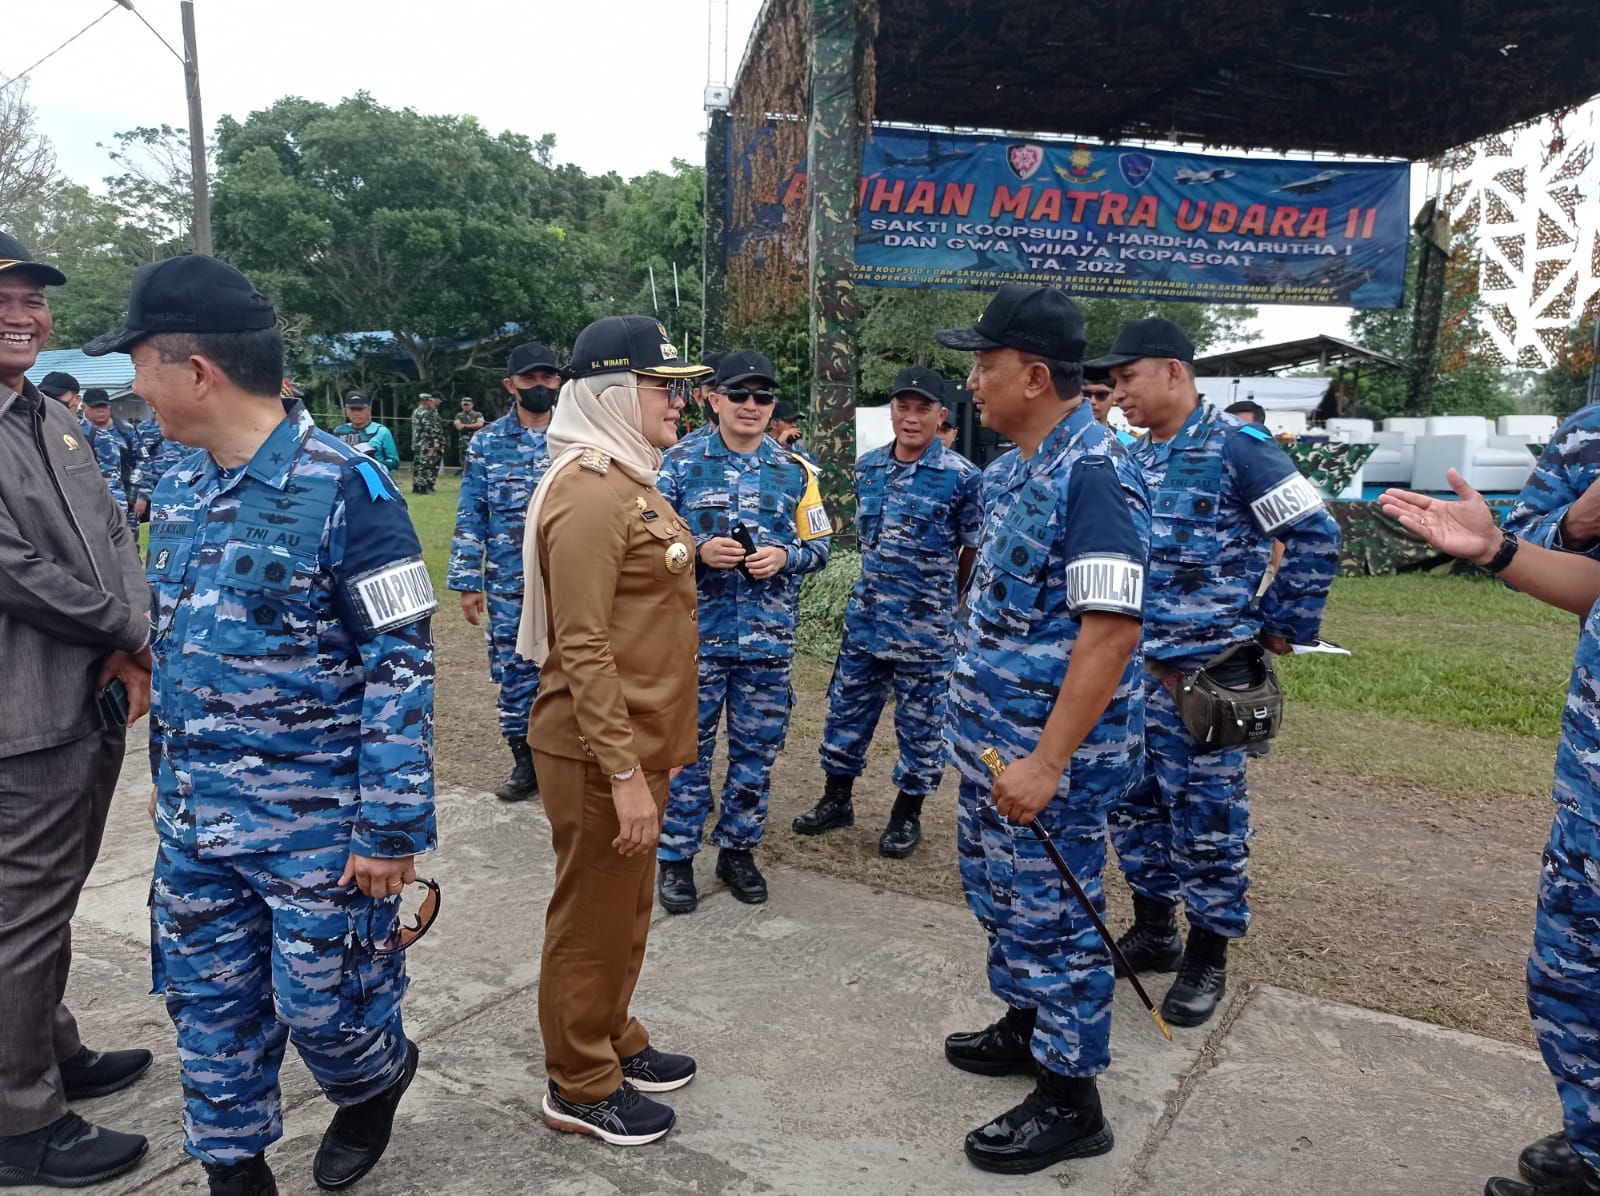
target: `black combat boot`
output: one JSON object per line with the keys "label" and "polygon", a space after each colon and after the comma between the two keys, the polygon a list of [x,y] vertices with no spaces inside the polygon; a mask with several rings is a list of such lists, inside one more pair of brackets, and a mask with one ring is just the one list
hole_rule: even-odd
{"label": "black combat boot", "polygon": [[513,770],[495,791],[495,796],[502,801],[513,802],[525,801],[537,793],[537,781],[531,748],[525,739],[508,738],[507,742],[511,751],[514,763]]}
{"label": "black combat boot", "polygon": [[275,1178],[263,1155],[258,1155],[244,1161],[226,1165],[211,1163],[203,1163],[209,1182],[209,1196],[279,1196]]}
{"label": "black combat boot", "polygon": [[1067,1159],[1089,1157],[1109,1152],[1115,1143],[1112,1132],[1103,1115],[1095,1077],[1067,1077],[1041,1068],[1036,1088],[1021,1104],[967,1135],[964,1150],[971,1163],[983,1170],[1008,1174],[1023,1174],[1038,1171]]}
{"label": "black combat boot", "polygon": [[657,883],[658,899],[663,910],[670,914],[682,914],[693,912],[697,907],[697,894],[692,858],[676,861],[659,861]]}
{"label": "black combat boot", "polygon": [[902,790],[898,795],[890,816],[889,823],[879,840],[879,852],[881,856],[893,859],[903,859],[909,857],[921,840],[920,815],[924,799],[923,795],[911,795]]}
{"label": "black combat boot", "polygon": [[1563,1132],[1558,1132],[1530,1144],[1519,1154],[1518,1167],[1524,1179],[1536,1188],[1541,1185],[1558,1187],[1564,1183],[1572,1193],[1582,1192],[1582,1180],[1585,1167]]}
{"label": "black combat boot", "polygon": [[327,1129],[313,1161],[313,1177],[319,1188],[331,1191],[351,1186],[368,1173],[382,1157],[389,1143],[397,1107],[413,1079],[419,1062],[419,1048],[408,1040],[406,1061],[401,1075],[380,1093],[360,1103],[339,1108]]}
{"label": "black combat boot", "polygon": [[853,826],[854,820],[852,797],[854,777],[828,774],[825,781],[824,795],[814,808],[794,819],[792,825],[795,832],[802,835],[818,835],[834,829]]}
{"label": "black combat boot", "polygon": [[1600,1196],[1600,1176],[1579,1161],[1577,1171],[1567,1177],[1529,1184],[1509,1178],[1491,1178],[1485,1185],[1485,1196]]}
{"label": "black combat boot", "polygon": [[745,904],[762,904],[768,899],[768,889],[765,879],[755,863],[751,851],[725,848],[720,850],[716,867],[716,876],[725,882],[736,899]]}
{"label": "black combat boot", "polygon": [[[1135,919],[1132,927],[1116,941],[1135,974],[1174,972],[1183,953],[1183,943],[1177,924],[1175,905],[1168,905],[1136,895],[1133,899]],[[1127,974],[1118,961],[1115,971],[1119,978]]]}
{"label": "black combat boot", "polygon": [[951,1034],[945,1039],[945,1053],[948,1061],[960,1069],[978,1074],[995,1076],[1016,1074],[1027,1075],[1036,1073],[1036,1066],[1031,1054],[1030,1043],[1036,1018],[1036,1010],[1011,1008],[998,1021],[981,1030]]}
{"label": "black combat boot", "polygon": [[1186,1027],[1200,1026],[1210,1019],[1226,992],[1226,957],[1228,941],[1225,937],[1191,926],[1188,942],[1178,969],[1178,977],[1168,992],[1162,1004],[1162,1015],[1171,1024]]}

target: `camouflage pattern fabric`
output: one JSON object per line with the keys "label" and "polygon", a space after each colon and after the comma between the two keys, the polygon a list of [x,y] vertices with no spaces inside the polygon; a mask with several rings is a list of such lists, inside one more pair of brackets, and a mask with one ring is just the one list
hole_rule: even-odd
{"label": "camouflage pattern fabric", "polygon": [[658,859],[668,861],[691,859],[700,849],[704,825],[712,804],[710,780],[718,723],[727,711],[728,767],[718,818],[709,838],[715,847],[751,851],[761,843],[766,819],[772,766],[785,741],[793,699],[790,659],[744,662],[702,656],[699,666],[699,752],[696,762],[684,768],[672,782],[658,849]]}
{"label": "camouflage pattern fabric", "polygon": [[407,1049],[400,1005],[407,986],[403,955],[375,956],[365,949],[374,936],[384,938],[394,923],[393,903],[366,898],[355,886],[337,887],[348,853],[344,845],[207,860],[164,837],[159,847],[151,896],[154,991],[163,995],[177,1034],[183,1081],[185,1150],[203,1161],[226,1165],[256,1156],[283,1135],[278,1073],[287,1041],[291,1041],[324,1093],[337,1105],[351,1105],[376,1095],[400,1077]]}
{"label": "camouflage pattern fabric", "polygon": [[137,425],[136,430],[144,451],[146,463],[143,471],[146,485],[153,496],[162,478],[175,466],[196,450],[165,438],[155,417],[151,416]]}
{"label": "camouflage pattern fabric", "polygon": [[1244,748],[1200,752],[1183,724],[1170,693],[1158,679],[1145,676],[1145,739],[1144,774],[1110,810],[1108,823],[1121,868],[1133,893],[1172,907],[1184,901],[1190,924],[1230,939],[1245,935],[1251,914],[1246,899],[1250,809]]}
{"label": "camouflage pattern fabric", "polygon": [[[1112,433],[1095,422],[1087,404],[1080,404],[1045,440],[1030,460],[1014,449],[997,460],[985,476],[986,520],[951,688],[949,742],[962,779],[958,847],[966,899],[989,939],[989,981],[996,996],[1014,1007],[1037,1009],[1033,1053],[1043,1066],[1062,1074],[1093,1076],[1107,1067],[1112,978],[1108,952],[1071,896],[1032,831],[1007,823],[993,807],[991,777],[978,755],[993,744],[1008,764],[1033,751],[1057,698],[1085,611],[1140,615],[1150,516],[1143,480]],[[1039,815],[1094,900],[1100,899],[1106,809],[1132,780],[1144,723],[1138,653],[1134,653],[1107,709],[1076,751],[1055,798]]]}
{"label": "camouflage pattern fabric", "polygon": [[949,661],[911,662],[851,650],[848,638],[836,661],[828,694],[828,712],[820,753],[822,769],[828,775],[858,777],[865,771],[868,750],[891,689],[895,698],[894,723],[899,755],[893,773],[894,787],[911,795],[927,796],[937,792],[943,776],[947,750],[943,736],[951,665]]}
{"label": "camouflage pattern fabric", "polygon": [[332,433],[335,437],[360,452],[379,462],[388,470],[398,469],[400,462],[398,451],[392,434],[387,427],[374,420],[359,430],[348,422],[337,425]]}
{"label": "camouflage pattern fabric", "polygon": [[487,621],[485,632],[491,680],[499,686],[497,709],[501,736],[507,739],[526,740],[532,705],[538,690],[541,669],[536,663],[517,654],[515,646],[523,604],[522,594],[511,595],[490,593],[486,595]]}
{"label": "camouflage pattern fabric", "polygon": [[[1600,403],[1592,403],[1580,409],[1563,424],[1540,455],[1534,470],[1502,525],[1522,538],[1545,547],[1565,550],[1559,525],[1571,504],[1600,478]],[[1591,557],[1600,560],[1600,543],[1584,551]]]}
{"label": "camouflage pattern fabric", "polygon": [[442,462],[445,443],[444,427],[440,416],[436,410],[418,406],[412,416],[412,488],[414,493],[431,493],[435,487]]}
{"label": "camouflage pattern fabric", "polygon": [[126,509],[128,505],[127,491],[123,483],[122,472],[122,458],[123,444],[120,436],[110,427],[102,429],[86,422],[83,426],[92,446],[99,469],[119,507]]}
{"label": "camouflage pattern fabric", "polygon": [[[1330,502],[1329,511],[1339,526],[1341,537],[1339,572],[1340,576],[1374,576],[1451,566],[1458,571],[1469,571],[1475,567],[1437,551],[1425,542],[1404,531],[1397,522],[1386,516],[1376,501]],[[1500,518],[1512,507],[1508,499],[1489,502],[1490,509]]]}
{"label": "camouflage pattern fabric", "polygon": [[[962,778],[959,789],[958,842],[960,875],[967,902],[988,938],[987,975],[992,993],[1013,1008],[1037,1010],[1031,1046],[1034,1059],[1054,1073],[1093,1077],[1108,1069],[1114,975],[1109,950],[1057,871],[1037,836],[1006,821],[993,806],[988,785]],[[1104,909],[1102,875],[1107,857],[1103,805],[1112,794],[1079,787],[1079,770],[1074,763],[1074,800],[1050,802],[1038,817],[1093,902]],[[1102,778],[1115,788],[1121,771],[1114,768]]]}
{"label": "camouflage pattern fabric", "polygon": [[768,437],[751,454],[731,452],[720,435],[710,435],[668,451],[656,487],[690,527],[697,549],[710,537],[727,536],[737,523],[745,525],[758,547],[777,546],[786,549],[789,558],[783,570],[767,580],[751,582],[738,569],[716,570],[700,567],[697,582],[701,658],[770,662],[792,659],[802,577],[826,566],[830,550],[829,537],[802,541],[797,528],[797,510],[809,478],[804,466]]}
{"label": "camouflage pattern fabric", "polygon": [[1309,443],[1295,442],[1282,446],[1300,473],[1328,497],[1336,496],[1347,488],[1351,481],[1376,449],[1375,444],[1330,442],[1326,443]]}

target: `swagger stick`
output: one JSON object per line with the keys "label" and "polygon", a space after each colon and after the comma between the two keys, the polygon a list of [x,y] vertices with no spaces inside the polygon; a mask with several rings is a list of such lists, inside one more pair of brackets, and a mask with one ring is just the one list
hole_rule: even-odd
{"label": "swagger stick", "polygon": [[[1168,1041],[1173,1041],[1170,1030],[1099,915],[1092,902],[1048,833],[1036,820],[1030,826],[1115,959],[1121,966],[1135,991]],[[991,746],[980,752],[980,760],[997,780],[1006,766],[997,750]]]}

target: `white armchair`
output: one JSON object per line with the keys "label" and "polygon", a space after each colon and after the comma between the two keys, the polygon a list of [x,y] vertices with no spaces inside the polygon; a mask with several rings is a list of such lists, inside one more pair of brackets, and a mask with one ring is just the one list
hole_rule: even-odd
{"label": "white armchair", "polygon": [[1532,472],[1535,462],[1521,437],[1501,436],[1491,431],[1493,426],[1484,417],[1428,417],[1422,435],[1416,439],[1411,487],[1421,491],[1449,491],[1447,471],[1456,468],[1470,485],[1484,492],[1515,492],[1520,490]]}
{"label": "white armchair", "polygon": [[1501,437],[1516,437],[1524,444],[1546,444],[1556,432],[1558,424],[1555,415],[1514,414],[1498,417],[1497,432]]}
{"label": "white armchair", "polygon": [[1331,418],[1325,424],[1331,438],[1351,443],[1371,443],[1377,447],[1364,466],[1361,481],[1366,484],[1410,486],[1412,479],[1415,433],[1398,429],[1388,430],[1392,420],[1385,424],[1385,430],[1376,430],[1371,420],[1351,418]]}

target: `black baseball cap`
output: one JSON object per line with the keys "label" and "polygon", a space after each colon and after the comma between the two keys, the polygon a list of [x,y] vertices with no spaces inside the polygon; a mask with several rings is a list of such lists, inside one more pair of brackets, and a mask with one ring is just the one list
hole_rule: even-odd
{"label": "black baseball cap", "polygon": [[792,399],[780,398],[775,401],[772,419],[778,421],[798,423],[802,417],[797,405]]}
{"label": "black baseball cap", "polygon": [[19,241],[8,234],[0,232],[0,273],[14,272],[22,276],[30,276],[43,285],[58,286],[66,284],[66,276],[56,268],[35,261],[27,248]]}
{"label": "black baseball cap", "polygon": [[967,328],[942,330],[935,335],[939,343],[954,350],[974,351],[1006,347],[1064,362],[1081,362],[1087,343],[1084,317],[1078,305],[1060,291],[1052,288],[1005,284],[999,288],[976,324]]}
{"label": "black baseball cap", "polygon": [[81,389],[79,382],[74,376],[62,371],[53,371],[46,374],[37,387],[40,392],[52,398],[58,398],[67,393],[78,393]]}
{"label": "black baseball cap", "polygon": [[559,372],[560,368],[553,351],[546,345],[534,342],[517,346],[509,353],[506,368],[506,377],[512,377],[528,373],[537,369]]}
{"label": "black baseball cap", "polygon": [[1107,370],[1145,358],[1168,358],[1192,363],[1195,355],[1194,346],[1182,328],[1171,321],[1158,316],[1126,321],[1121,325],[1108,354],[1085,363],[1086,369]]}
{"label": "black baseball cap", "polygon": [[758,378],[771,382],[775,381],[776,375],[772,362],[761,353],[751,350],[743,350],[725,353],[717,367],[715,382],[718,387],[728,386]]}
{"label": "black baseball cap", "polygon": [[605,317],[590,324],[580,332],[573,347],[568,376],[575,379],[606,373],[626,371],[647,376],[666,378],[698,378],[710,372],[705,366],[684,361],[671,341],[663,324],[652,317],[631,315]]}
{"label": "black baseball cap", "polygon": [[702,354],[701,364],[714,374],[721,362],[727,355],[726,351],[717,350]]}
{"label": "black baseball cap", "polygon": [[902,393],[914,393],[941,405],[945,402],[945,381],[940,373],[930,367],[920,366],[911,366],[903,369],[896,375],[890,395],[891,399]]}
{"label": "black baseball cap", "polygon": [[118,352],[126,353],[146,336],[164,333],[220,333],[258,331],[274,327],[278,319],[271,303],[236,268],[208,255],[190,254],[144,265],[134,277],[125,327],[91,341],[82,351],[92,357]]}
{"label": "black baseball cap", "polygon": [[359,408],[370,407],[370,400],[362,390],[351,390],[341,401],[344,408]]}
{"label": "black baseball cap", "polygon": [[83,392],[83,402],[85,406],[110,406],[111,400],[109,394],[104,388],[92,387]]}

